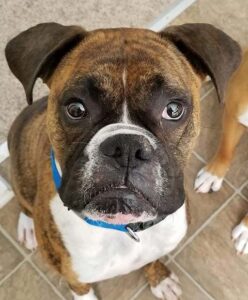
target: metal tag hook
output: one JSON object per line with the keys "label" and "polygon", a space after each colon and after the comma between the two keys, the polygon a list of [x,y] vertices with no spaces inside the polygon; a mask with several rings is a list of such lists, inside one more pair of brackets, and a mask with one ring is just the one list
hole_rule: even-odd
{"label": "metal tag hook", "polygon": [[137,242],[140,242],[140,238],[138,236],[130,227],[126,226],[127,232],[126,232],[129,236],[130,237]]}

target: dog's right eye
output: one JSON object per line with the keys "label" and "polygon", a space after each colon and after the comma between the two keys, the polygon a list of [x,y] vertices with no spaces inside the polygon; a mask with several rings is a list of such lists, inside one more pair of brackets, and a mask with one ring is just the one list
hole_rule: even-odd
{"label": "dog's right eye", "polygon": [[71,119],[78,120],[82,118],[86,115],[86,110],[84,106],[81,102],[74,102],[67,105],[66,110],[68,115]]}

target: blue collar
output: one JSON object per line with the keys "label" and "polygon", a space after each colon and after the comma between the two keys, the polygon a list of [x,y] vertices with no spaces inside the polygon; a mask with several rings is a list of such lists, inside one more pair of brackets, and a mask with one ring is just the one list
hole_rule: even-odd
{"label": "blue collar", "polygon": [[[102,221],[99,221],[91,219],[88,217],[83,217],[83,220],[89,224],[94,226],[109,229],[111,229],[128,233],[131,237],[137,241],[139,241],[139,239],[137,235],[125,224],[113,224]],[[57,191],[60,189],[62,180],[60,173],[56,164],[54,153],[54,152],[51,148],[50,157],[51,167],[53,180]]]}

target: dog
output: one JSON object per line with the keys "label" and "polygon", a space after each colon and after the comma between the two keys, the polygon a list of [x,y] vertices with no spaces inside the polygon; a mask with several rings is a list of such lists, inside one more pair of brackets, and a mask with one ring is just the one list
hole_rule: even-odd
{"label": "dog", "polygon": [[[223,125],[222,136],[216,153],[209,163],[204,168],[200,170],[195,181],[195,188],[198,192],[205,193],[212,191],[218,191],[221,187],[225,176],[230,166],[237,144],[248,126],[248,50],[245,50],[242,59],[241,64],[232,76],[228,84],[225,99],[225,107],[223,115]],[[232,237],[235,243],[235,248],[239,254],[248,254],[248,215],[243,218],[240,224],[236,226],[232,232]]]}
{"label": "dog", "polygon": [[[240,63],[241,51],[237,42],[220,30],[209,24],[187,24],[169,27],[158,33],[144,29],[125,28],[93,30],[89,32],[78,26],[65,26],[55,23],[43,23],[24,31],[10,41],[6,47],[6,57],[10,69],[23,85],[29,106],[25,108],[13,123],[8,136],[8,145],[10,153],[12,185],[21,208],[18,224],[18,240],[31,250],[38,246],[45,260],[67,280],[75,300],[93,300],[97,298],[91,286],[95,282],[121,275],[143,267],[148,282],[155,297],[162,299],[179,299],[181,289],[176,275],[170,272],[158,259],[173,250],[186,234],[188,224],[187,207],[184,190],[184,170],[199,132],[199,109],[200,87],[206,76],[211,76],[216,88],[219,99],[223,99],[227,82]],[[50,89],[49,96],[33,102],[32,89],[38,76]]]}

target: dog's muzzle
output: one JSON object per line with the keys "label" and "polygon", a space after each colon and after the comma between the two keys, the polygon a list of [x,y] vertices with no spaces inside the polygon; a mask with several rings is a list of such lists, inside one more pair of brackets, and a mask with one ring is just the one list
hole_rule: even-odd
{"label": "dog's muzzle", "polygon": [[[97,154],[104,168],[108,167],[110,179],[102,178],[104,172],[101,172],[101,178],[100,183],[104,184],[102,188],[97,187],[90,193],[91,197],[85,200],[83,209],[70,207],[68,202],[68,206],[64,198],[65,205],[72,209],[79,217],[89,224],[95,226],[125,232],[136,241],[140,241],[136,233],[144,230],[158,223],[164,219],[173,212],[170,208],[168,211],[158,215],[156,208],[147,196],[154,197],[152,190],[153,186],[147,186],[146,182],[155,177],[150,167],[154,162],[156,156],[155,152],[156,148],[147,137],[141,134],[127,134],[123,133],[109,136],[98,143],[98,150]],[[55,159],[53,151],[51,149],[51,165],[54,183],[59,193],[61,185],[61,173]],[[182,205],[184,201],[184,193],[183,198],[180,202]],[[144,170],[146,178],[143,178],[143,174]],[[96,212],[96,218],[92,213]],[[117,185],[112,183],[117,181]],[[142,176],[138,173],[141,172]]]}

